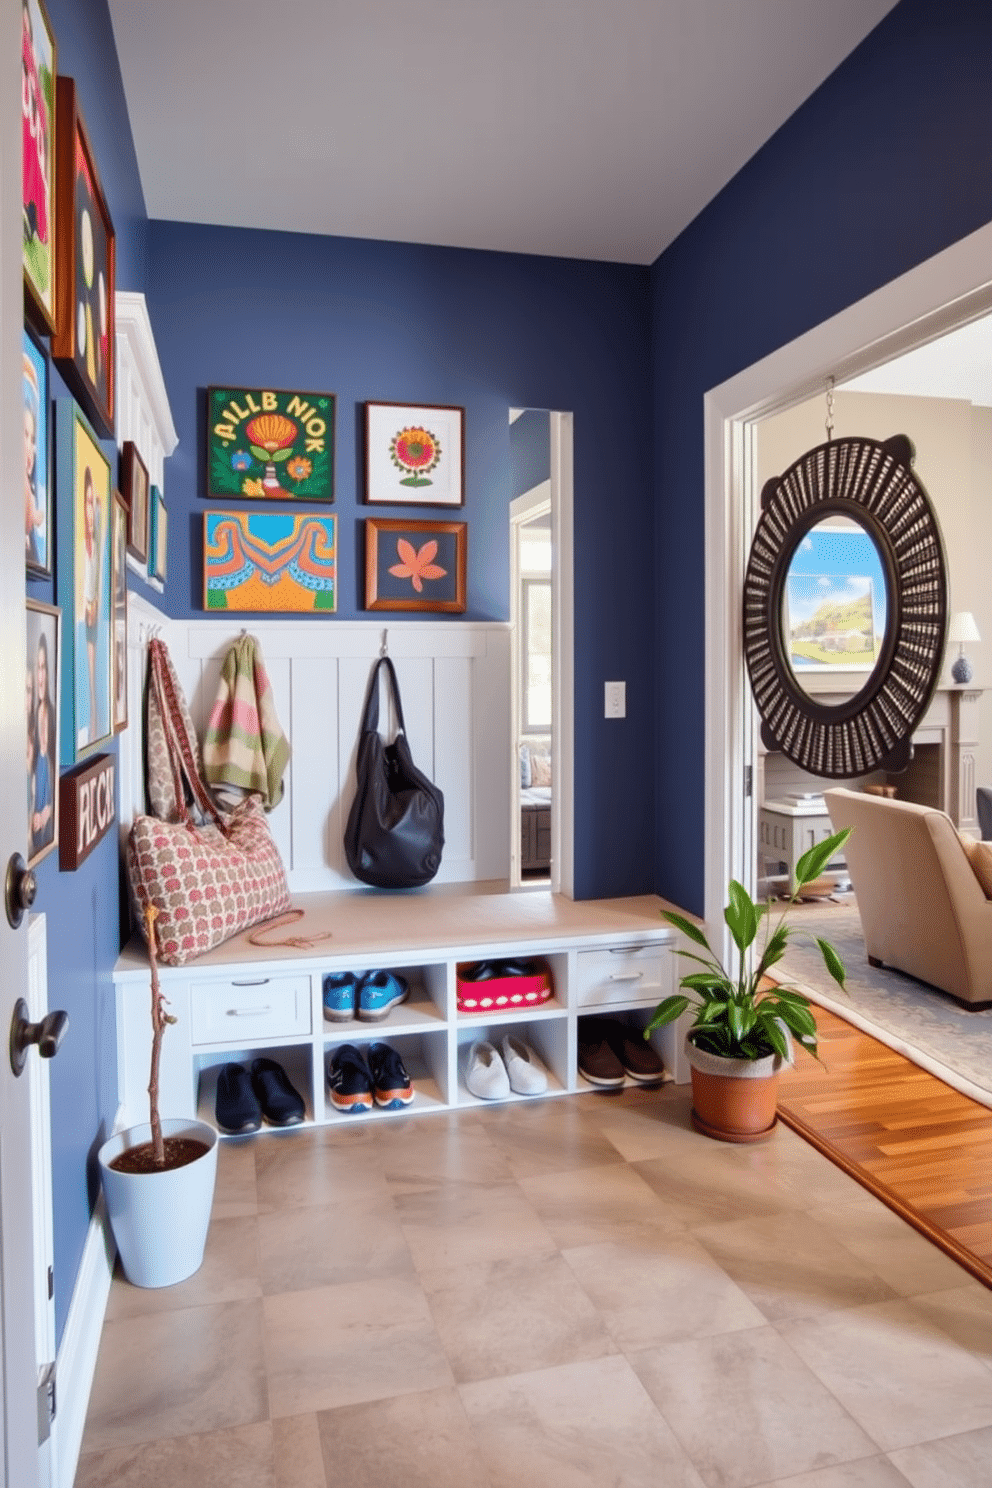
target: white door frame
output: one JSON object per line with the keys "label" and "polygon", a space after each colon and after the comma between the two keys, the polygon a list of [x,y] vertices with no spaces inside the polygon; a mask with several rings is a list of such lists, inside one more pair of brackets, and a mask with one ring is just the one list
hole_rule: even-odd
{"label": "white door frame", "polygon": [[[538,517],[551,514],[551,488],[549,479],[512,500],[510,504],[510,581],[511,675],[510,738],[514,761],[518,759],[517,751],[521,735],[521,702],[526,660],[524,654],[520,551],[521,529]],[[515,889],[522,886],[520,814],[520,770],[518,764],[511,764],[511,807],[510,888]]]}
{"label": "white door frame", "polygon": [[841,383],[992,310],[992,227],[992,222],[709,391],[704,398],[705,452],[706,669],[705,731],[704,912],[708,933],[722,943],[725,886],[732,876],[749,885],[754,880],[754,800],[744,801],[744,767],[753,756],[756,723],[749,691],[744,685],[741,613],[744,564],[757,502],[754,427],[756,420],[800,403],[823,391],[828,375]]}

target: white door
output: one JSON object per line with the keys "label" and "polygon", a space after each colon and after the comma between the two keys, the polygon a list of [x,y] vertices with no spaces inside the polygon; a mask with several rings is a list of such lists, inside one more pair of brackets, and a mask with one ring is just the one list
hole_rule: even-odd
{"label": "white door", "polygon": [[[21,378],[23,299],[21,256],[21,179],[20,60],[21,0],[0,0],[0,56],[4,61],[0,82],[0,505],[0,873],[14,852],[26,853],[24,669],[25,649],[23,502],[23,444]],[[15,931],[0,910],[0,1304],[3,1428],[2,1482],[10,1488],[34,1488],[39,1474],[34,1335],[30,1108],[28,1080],[14,1076],[7,1053],[8,1033],[15,1004],[27,989],[27,916]]]}

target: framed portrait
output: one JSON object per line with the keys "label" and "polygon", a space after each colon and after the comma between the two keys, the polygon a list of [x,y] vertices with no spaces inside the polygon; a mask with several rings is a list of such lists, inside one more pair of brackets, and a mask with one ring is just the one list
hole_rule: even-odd
{"label": "framed portrait", "polygon": [[112,562],[113,566],[112,613],[112,729],[115,734],[128,726],[127,652],[127,603],[126,562],[128,511],[120,491],[115,491],[113,495],[112,518]]}
{"label": "framed portrait", "polygon": [[410,504],[454,506],[464,505],[464,407],[366,402],[366,503]]}
{"label": "framed portrait", "polygon": [[73,79],[59,76],[56,82],[56,171],[57,193],[56,232],[56,320],[51,353],[65,380],[101,437],[114,437],[115,381],[115,235],[79,106]]}
{"label": "framed portrait", "polygon": [[148,471],[133,441],[124,441],[121,457],[121,487],[123,498],[129,514],[127,540],[127,550],[142,566],[147,565],[149,558],[150,512],[150,481]]}
{"label": "framed portrait", "polygon": [[157,487],[152,486],[150,493],[150,535],[148,566],[149,578],[164,587],[167,571],[167,512],[163,496]]}
{"label": "framed portrait", "polygon": [[207,390],[207,497],[233,497],[334,502],[335,395],[329,393],[212,387]]}
{"label": "framed portrait", "polygon": [[57,484],[62,512],[58,528],[58,582],[61,607],[65,622],[61,696],[62,764],[68,767],[110,737],[113,731],[113,657],[112,630],[114,573],[112,552],[114,497],[110,463],[102,451],[95,431],[73,399],[56,400]]}
{"label": "framed portrait", "polygon": [[274,613],[333,613],[336,609],[336,517],[285,511],[211,511],[204,514],[204,608],[209,611],[258,611]]}
{"label": "framed portrait", "polygon": [[26,327],[23,333],[23,362],[22,381],[23,403],[25,507],[25,559],[27,571],[38,576],[51,577],[53,570],[52,535],[52,486],[49,361],[47,353]]}
{"label": "framed portrait", "polygon": [[368,519],[366,523],[366,610],[464,612],[466,605],[467,525],[461,522],[415,521]]}
{"label": "framed portrait", "polygon": [[56,193],[56,39],[42,0],[22,0],[22,187],[23,269],[26,312],[45,335],[55,329],[56,295]]}
{"label": "framed portrait", "polygon": [[28,866],[32,867],[58,844],[60,649],[60,609],[48,604],[28,599],[26,606],[26,703],[27,729],[26,782],[28,833]]}

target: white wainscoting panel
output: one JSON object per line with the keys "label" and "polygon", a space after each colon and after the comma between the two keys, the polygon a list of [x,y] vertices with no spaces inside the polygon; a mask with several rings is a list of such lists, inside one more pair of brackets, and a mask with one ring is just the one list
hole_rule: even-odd
{"label": "white wainscoting panel", "polygon": [[[388,645],[400,685],[407,734],[415,763],[444,791],[446,845],[437,884],[507,878],[510,848],[509,627],[501,623],[412,622],[388,630]],[[260,644],[272,687],[277,716],[292,745],[283,799],[270,815],[272,832],[283,856],[292,892],[356,887],[343,855],[343,833],[354,792],[358,732],[373,662],[378,657],[383,634],[382,623],[274,620],[252,622],[247,628]],[[222,659],[241,631],[227,620],[168,621],[144,602],[132,614],[130,642],[140,648],[157,623],[169,649],[201,741],[216,693]],[[140,713],[132,690],[132,726],[122,738],[122,825],[126,826],[141,801],[134,784],[141,781]],[[381,686],[379,731],[391,740],[397,724]]]}

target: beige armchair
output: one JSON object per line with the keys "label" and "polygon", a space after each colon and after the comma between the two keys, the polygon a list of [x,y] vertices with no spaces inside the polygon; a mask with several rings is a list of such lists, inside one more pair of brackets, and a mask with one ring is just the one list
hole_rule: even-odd
{"label": "beige armchair", "polygon": [[823,792],[834,829],[854,828],[845,850],[870,962],[903,971],[944,991],[970,1007],[992,1005],[992,896],[992,853],[986,843],[965,843],[944,811],[840,788]]}

